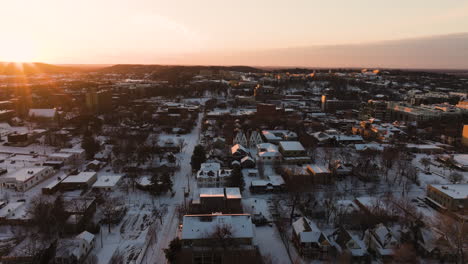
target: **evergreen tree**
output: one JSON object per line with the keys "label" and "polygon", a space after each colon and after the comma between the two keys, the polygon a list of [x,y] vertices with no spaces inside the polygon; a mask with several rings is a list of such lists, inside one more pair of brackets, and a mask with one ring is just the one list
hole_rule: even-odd
{"label": "evergreen tree", "polygon": [[163,249],[164,252],[167,260],[168,260],[169,263],[175,263],[177,258],[177,254],[178,254],[182,247],[182,244],[179,238],[177,237],[171,241],[168,248]]}
{"label": "evergreen tree", "polygon": [[191,165],[193,170],[199,170],[201,166],[201,164],[205,162],[206,160],[206,153],[204,147],[200,145],[196,145],[194,149],[193,154],[191,158]]}
{"label": "evergreen tree", "polygon": [[81,145],[83,149],[84,149],[86,153],[87,159],[92,159],[94,156],[99,150],[99,144],[95,139],[90,133],[85,133]]}
{"label": "evergreen tree", "polygon": [[237,187],[240,189],[241,193],[244,189],[245,182],[244,181],[242,172],[240,168],[238,167],[237,167],[232,170],[232,171],[230,179],[230,186],[233,187]]}

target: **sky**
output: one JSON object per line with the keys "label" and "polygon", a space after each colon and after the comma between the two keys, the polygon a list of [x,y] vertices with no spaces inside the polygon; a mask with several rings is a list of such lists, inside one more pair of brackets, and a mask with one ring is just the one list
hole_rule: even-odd
{"label": "sky", "polygon": [[[173,0],[169,1],[153,0],[0,0],[0,61],[35,61],[51,63],[102,64],[129,63],[164,64],[180,63],[185,64],[230,64],[222,59],[236,54],[250,54],[240,56],[236,62],[254,65],[269,63],[255,60],[251,55],[260,52],[309,47],[328,47],[344,45],[365,45],[393,40],[426,37],[468,32],[468,0],[394,0],[390,1],[368,0],[292,0],[288,1],[272,0]],[[327,64],[322,57],[313,61],[318,66]],[[298,66],[305,61],[297,61]]]}

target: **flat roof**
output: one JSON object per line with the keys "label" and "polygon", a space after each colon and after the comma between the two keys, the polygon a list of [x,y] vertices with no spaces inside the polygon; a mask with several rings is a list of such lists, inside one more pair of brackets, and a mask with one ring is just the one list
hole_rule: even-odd
{"label": "flat roof", "polygon": [[96,182],[94,183],[92,187],[94,188],[107,187],[112,187],[116,185],[120,180],[122,177],[122,175],[103,175],[105,176],[100,176],[98,177]]}
{"label": "flat roof", "polygon": [[288,151],[305,151],[305,149],[302,144],[298,141],[280,141],[279,144],[282,148],[283,150]]}
{"label": "flat roof", "polygon": [[229,199],[241,199],[242,197],[241,192],[240,194],[240,189],[237,187],[232,187],[228,188],[225,188],[226,198]]}
{"label": "flat roof", "polygon": [[16,171],[8,175],[8,174],[3,178],[13,178],[17,180],[18,181],[22,181],[24,182],[34,177],[38,174],[50,167],[31,167],[29,168],[23,168]]}
{"label": "flat roof", "polygon": [[222,188],[200,188],[199,191],[200,197],[224,197],[224,189]]}
{"label": "flat roof", "polygon": [[432,185],[428,185],[438,190],[453,198],[454,199],[468,199],[468,184],[430,184]]}
{"label": "flat roof", "polygon": [[81,172],[77,175],[71,175],[65,178],[62,182],[65,183],[78,183],[87,182],[92,178],[96,176],[96,172]]}
{"label": "flat roof", "polygon": [[224,225],[230,226],[231,230],[231,238],[254,238],[254,228],[249,214],[230,214],[226,215],[222,214],[213,214],[211,215],[185,215],[183,218],[183,224],[181,238],[184,239],[204,239],[211,238],[217,227]]}

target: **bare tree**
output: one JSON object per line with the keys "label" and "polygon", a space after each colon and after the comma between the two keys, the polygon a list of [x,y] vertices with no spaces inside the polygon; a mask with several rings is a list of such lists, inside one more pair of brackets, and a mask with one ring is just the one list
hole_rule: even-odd
{"label": "bare tree", "polygon": [[416,252],[416,251],[412,245],[408,243],[407,243],[400,245],[400,247],[394,250],[394,262],[397,263],[412,263],[416,264],[420,263],[420,260]]}
{"label": "bare tree", "polygon": [[463,175],[457,172],[452,172],[449,176],[449,181],[452,183],[457,183],[462,181],[464,177],[463,176]]}
{"label": "bare tree", "polygon": [[124,205],[124,199],[121,197],[112,197],[108,196],[104,198],[104,203],[101,207],[104,218],[104,222],[108,224],[108,231],[110,234],[111,230],[111,225],[119,220],[122,215],[125,211],[126,209]]}
{"label": "bare tree", "polygon": [[232,226],[228,224],[220,224],[216,226],[214,231],[213,232],[210,237],[214,240],[216,244],[221,246],[224,249],[231,248],[234,244],[233,238],[232,235],[233,233]]}
{"label": "bare tree", "polygon": [[421,157],[420,163],[424,166],[426,171],[430,171],[430,167],[431,163],[430,159],[426,157],[422,158]]}
{"label": "bare tree", "polygon": [[109,261],[109,263],[116,264],[124,264],[125,262],[125,258],[123,254],[117,249],[114,253]]}
{"label": "bare tree", "polygon": [[177,142],[177,146],[178,146],[180,152],[183,152],[186,146],[187,146],[187,142],[186,144],[185,139],[181,138],[178,138]]}
{"label": "bare tree", "polygon": [[452,218],[447,216],[442,216],[436,224],[439,230],[441,230],[445,238],[450,244],[454,248],[455,252],[454,252],[458,259],[458,263],[466,263],[465,256],[467,252],[468,248],[468,236],[465,234],[468,234],[468,226],[463,218],[458,220]]}

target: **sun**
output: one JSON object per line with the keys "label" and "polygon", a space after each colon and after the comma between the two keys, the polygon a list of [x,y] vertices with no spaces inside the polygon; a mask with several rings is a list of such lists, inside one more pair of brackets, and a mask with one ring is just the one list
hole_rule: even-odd
{"label": "sun", "polygon": [[23,40],[21,41],[17,40],[13,41],[3,40],[0,43],[0,62],[31,62],[35,61],[37,54],[36,49],[32,42]]}

